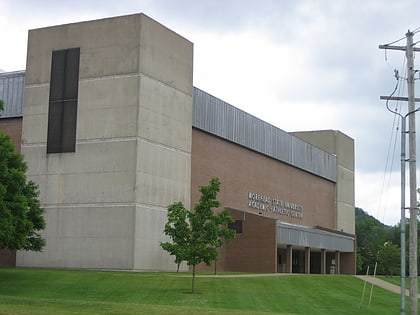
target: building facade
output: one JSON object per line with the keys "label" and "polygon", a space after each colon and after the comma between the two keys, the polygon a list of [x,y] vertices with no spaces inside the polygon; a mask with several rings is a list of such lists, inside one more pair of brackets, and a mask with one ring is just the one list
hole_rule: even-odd
{"label": "building facade", "polygon": [[[0,73],[0,95],[5,101],[5,110],[0,116],[0,129],[13,135],[28,163],[28,177],[39,184],[41,202],[46,211],[47,227],[43,234],[47,243],[42,253],[18,251],[15,265],[36,267],[99,268],[138,270],[176,270],[175,260],[160,248],[160,243],[167,240],[163,233],[168,204],[180,200],[190,209],[198,200],[198,186],[207,184],[210,178],[218,176],[223,184],[218,198],[236,220],[233,226],[237,232],[235,239],[221,249],[217,266],[218,270],[276,272],[329,273],[355,273],[354,186],[354,144],[352,139],[338,131],[330,130],[290,134],[236,108],[192,86],[194,44],[143,14],[125,16],[44,28],[29,31],[26,72]],[[17,90],[15,94],[4,94],[6,77]]]}

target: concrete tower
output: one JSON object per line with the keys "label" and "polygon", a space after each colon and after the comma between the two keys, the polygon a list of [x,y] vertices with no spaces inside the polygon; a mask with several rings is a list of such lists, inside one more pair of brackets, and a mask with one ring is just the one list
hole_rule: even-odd
{"label": "concrete tower", "polygon": [[44,234],[47,244],[42,253],[17,252],[17,266],[85,268],[145,269],[171,270],[176,268],[171,257],[161,249],[159,243],[164,240],[162,231],[166,220],[166,208],[170,203],[180,200],[189,208],[191,185],[191,144],[193,44],[142,13],[128,16],[29,30],[23,125],[22,150],[29,167],[28,177],[40,185],[40,200],[46,211],[47,226]]}

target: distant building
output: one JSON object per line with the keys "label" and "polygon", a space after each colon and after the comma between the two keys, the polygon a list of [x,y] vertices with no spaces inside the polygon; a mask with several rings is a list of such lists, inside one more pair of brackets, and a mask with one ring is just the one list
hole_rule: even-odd
{"label": "distant building", "polygon": [[219,177],[222,183],[219,199],[224,207],[229,208],[236,221],[230,226],[238,232],[236,238],[221,249],[216,269],[233,271],[355,274],[354,160],[354,140],[342,133],[332,130],[288,133],[230,105],[193,86],[193,47],[192,43],[143,14],[126,16],[29,30],[26,72],[0,73],[0,96],[5,102],[5,110],[0,115],[0,130],[10,133],[28,162],[28,177],[39,184],[41,202],[45,209],[47,225],[43,234],[47,243],[42,253],[18,251],[15,258],[9,252],[0,257],[3,263],[29,267],[100,268],[138,270],[176,270],[174,259],[160,248],[160,242],[167,240],[163,232],[168,205],[180,200],[190,209],[199,199],[198,186],[207,184],[210,178]]}

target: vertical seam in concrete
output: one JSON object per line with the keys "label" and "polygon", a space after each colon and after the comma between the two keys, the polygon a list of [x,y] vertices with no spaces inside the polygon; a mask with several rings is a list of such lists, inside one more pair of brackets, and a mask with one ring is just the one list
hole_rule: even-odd
{"label": "vertical seam in concrete", "polygon": [[132,265],[131,269],[135,269],[136,263],[136,245],[137,239],[136,241],[137,213],[137,201],[138,179],[138,162],[139,134],[139,126],[140,104],[140,88],[141,82],[140,63],[141,55],[140,57],[141,51],[141,42],[142,20],[142,16],[140,13],[139,18],[139,31],[137,51],[138,57],[137,65],[138,81],[137,94],[136,92],[137,98],[137,108],[136,131],[136,136],[135,161],[134,188],[133,209],[134,213],[133,214],[134,217],[133,222],[133,236],[132,261]]}
{"label": "vertical seam in concrete", "polygon": [[339,223],[339,202],[338,198],[339,196],[338,192],[338,188],[340,184],[339,177],[339,170],[340,166],[339,161],[341,161],[340,156],[340,152],[338,152],[337,142],[338,140],[337,131],[336,131],[334,132],[333,133],[333,142],[334,152],[336,156],[336,172],[335,193],[335,207],[334,205],[335,211],[335,228],[336,230],[340,230]]}

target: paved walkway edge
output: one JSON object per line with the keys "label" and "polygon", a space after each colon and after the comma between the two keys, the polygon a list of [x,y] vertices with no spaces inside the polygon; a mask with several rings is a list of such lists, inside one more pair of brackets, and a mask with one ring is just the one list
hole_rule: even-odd
{"label": "paved walkway edge", "polygon": [[[362,280],[370,283],[375,285],[392,292],[398,294],[402,293],[401,292],[400,286],[395,285],[383,280],[376,277],[363,275],[358,275],[354,276]],[[409,296],[409,290],[407,289],[405,290],[406,296]],[[420,295],[418,295],[419,299]]]}

